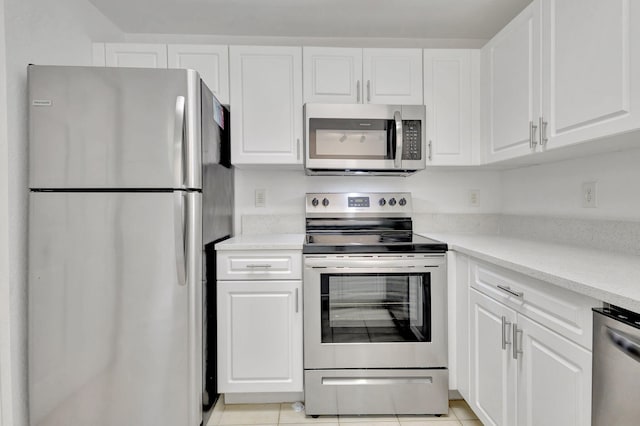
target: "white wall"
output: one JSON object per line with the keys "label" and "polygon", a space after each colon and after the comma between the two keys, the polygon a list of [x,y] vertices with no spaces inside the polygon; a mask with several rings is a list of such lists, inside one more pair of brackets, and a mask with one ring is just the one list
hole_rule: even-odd
{"label": "white wall", "polygon": [[[8,233],[0,234],[3,246],[8,244],[9,260],[9,337],[10,359],[8,365],[2,364],[3,384],[5,375],[10,374],[8,380],[12,385],[13,393],[3,393],[3,410],[8,411],[4,413],[7,425],[22,426],[26,424],[26,334],[25,330],[26,286],[27,186],[27,142],[26,67],[29,63],[42,64],[60,64],[91,65],[91,41],[105,38],[118,39],[123,34],[86,0],[4,0],[5,11],[7,91],[8,148],[7,153],[8,169]],[[4,304],[8,299],[0,299]]]}
{"label": "white wall", "polygon": [[[311,192],[406,191],[412,193],[414,213],[499,213],[501,206],[501,194],[500,173],[496,171],[458,170],[425,170],[408,177],[332,177],[306,176],[302,170],[287,171],[236,169],[235,232],[241,234],[240,223],[241,215],[292,214],[304,215],[304,193]],[[266,207],[255,207],[254,197],[256,189],[266,189]],[[469,201],[469,193],[470,189],[479,190],[479,204],[473,207]]]}
{"label": "white wall", "polygon": [[[607,219],[640,221],[640,148],[621,152],[617,152],[506,171],[502,175],[503,188],[502,193],[503,204],[502,213],[509,214],[576,217],[590,219]],[[582,182],[597,181],[597,208],[582,208]]]}

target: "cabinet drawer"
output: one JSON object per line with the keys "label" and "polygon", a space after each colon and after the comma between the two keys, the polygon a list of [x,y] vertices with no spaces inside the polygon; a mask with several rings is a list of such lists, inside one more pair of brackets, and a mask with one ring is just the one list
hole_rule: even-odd
{"label": "cabinet drawer", "polygon": [[599,305],[598,301],[571,291],[492,265],[481,262],[473,261],[471,271],[471,287],[501,302],[522,314],[540,323],[588,349],[592,347],[592,321],[591,308]]}
{"label": "cabinet drawer", "polygon": [[260,279],[264,280],[301,279],[302,275],[301,271],[302,259],[301,251],[272,250],[274,251],[226,251],[218,252],[217,259],[217,276],[219,280],[247,280]]}

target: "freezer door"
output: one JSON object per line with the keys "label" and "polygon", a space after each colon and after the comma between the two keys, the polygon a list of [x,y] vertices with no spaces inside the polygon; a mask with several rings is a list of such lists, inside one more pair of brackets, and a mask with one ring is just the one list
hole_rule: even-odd
{"label": "freezer door", "polygon": [[29,66],[29,130],[30,188],[201,188],[200,107],[200,89],[199,76],[195,71],[150,69],[48,66]]}
{"label": "freezer door", "polygon": [[32,426],[85,425],[99,426],[132,425],[174,426],[178,425],[199,426],[201,421],[202,310],[199,217],[200,194],[179,192],[171,193],[31,193],[30,200],[29,267],[28,278],[28,321],[29,411]]}

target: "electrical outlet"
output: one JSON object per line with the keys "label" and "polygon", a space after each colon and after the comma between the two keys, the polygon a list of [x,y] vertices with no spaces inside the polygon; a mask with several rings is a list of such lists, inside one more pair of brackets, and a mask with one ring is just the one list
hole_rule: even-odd
{"label": "electrical outlet", "polygon": [[469,190],[469,205],[474,206],[479,206],[480,202],[480,190],[476,189],[471,189],[473,190]]}
{"label": "electrical outlet", "polygon": [[260,188],[255,190],[255,207],[265,207],[266,205],[266,191],[264,188]]}
{"label": "electrical outlet", "polygon": [[584,182],[582,185],[582,208],[597,208],[597,186],[595,181],[592,182]]}

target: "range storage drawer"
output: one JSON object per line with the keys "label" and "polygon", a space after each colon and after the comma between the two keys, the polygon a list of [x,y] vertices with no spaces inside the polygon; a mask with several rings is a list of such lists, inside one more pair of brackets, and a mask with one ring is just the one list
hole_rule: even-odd
{"label": "range storage drawer", "polygon": [[602,303],[586,296],[487,263],[471,261],[471,287],[511,308],[590,350],[592,346],[592,321],[591,308]]}
{"label": "range storage drawer", "polygon": [[218,280],[297,280],[302,278],[302,256],[300,250],[255,250],[239,251],[230,250],[218,252],[217,275]]}
{"label": "range storage drawer", "polygon": [[305,411],[307,415],[357,415],[364,412],[375,415],[408,414],[446,414],[448,410],[448,369],[418,369],[384,370],[305,370]]}

